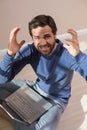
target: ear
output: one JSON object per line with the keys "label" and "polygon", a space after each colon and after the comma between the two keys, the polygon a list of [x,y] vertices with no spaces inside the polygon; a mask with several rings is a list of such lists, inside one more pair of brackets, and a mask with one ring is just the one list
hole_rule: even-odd
{"label": "ear", "polygon": [[54,35],[55,39],[57,38],[57,33]]}

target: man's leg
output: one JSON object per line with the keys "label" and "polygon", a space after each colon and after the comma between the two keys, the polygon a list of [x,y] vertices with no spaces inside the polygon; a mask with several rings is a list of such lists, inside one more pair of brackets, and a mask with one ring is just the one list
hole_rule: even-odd
{"label": "man's leg", "polygon": [[[67,105],[66,103],[61,103],[59,102],[55,103],[52,99],[48,98],[46,99],[53,104],[53,107],[46,112],[42,117],[33,124],[31,125],[30,126],[28,130],[57,130],[58,124],[62,114],[64,111]],[[46,95],[42,90],[38,89],[38,84],[34,84],[36,83],[34,82],[27,81],[27,83],[30,87],[31,86],[38,92],[45,97],[46,97]]]}
{"label": "man's leg", "polygon": [[53,106],[50,110],[49,108],[49,111],[48,111],[38,120],[30,125],[24,125],[18,122],[13,122],[13,127],[14,125],[15,130],[57,130],[58,124],[62,114],[66,106],[67,105],[59,106],[61,105],[57,105]]}
{"label": "man's leg", "polygon": [[[53,105],[53,107],[48,111],[38,120],[30,125],[23,125],[22,123],[22,125],[18,123],[16,123],[16,129],[14,130],[56,130],[61,116],[65,109],[67,105],[68,104],[60,103],[55,104],[52,100],[48,99]],[[29,81],[28,82],[26,81],[27,84],[32,87],[39,92],[41,92],[37,90],[37,84],[36,86],[35,82]],[[43,95],[44,97],[44,94]]]}
{"label": "man's leg", "polygon": [[58,105],[53,106],[47,113],[43,115],[37,123],[35,127],[36,127],[36,130],[57,130],[57,127],[62,114],[66,106],[67,105],[62,104],[62,107],[60,104],[56,104]]}
{"label": "man's leg", "polygon": [[[6,97],[7,97],[17,90],[19,88],[26,84],[25,81],[19,80],[14,80],[5,84],[0,85],[0,104],[2,104]],[[28,130],[29,126],[30,125],[24,125],[14,120],[12,120],[12,124],[15,130]]]}
{"label": "man's leg", "polygon": [[[48,111],[38,120],[32,124],[30,125],[25,125],[13,120],[12,125],[13,123],[13,127],[16,129],[14,130],[56,130],[56,128],[60,119],[61,116],[63,112],[66,107],[66,104],[61,103],[56,105],[55,105]],[[25,81],[17,80],[15,81],[13,81],[11,82],[0,86],[0,101],[2,101],[8,96],[15,91],[20,87],[21,87],[25,84],[27,83]],[[53,101],[52,102],[53,104]]]}

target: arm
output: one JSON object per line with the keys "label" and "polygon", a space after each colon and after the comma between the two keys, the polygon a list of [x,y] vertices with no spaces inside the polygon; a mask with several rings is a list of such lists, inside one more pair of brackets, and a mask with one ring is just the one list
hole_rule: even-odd
{"label": "arm", "polygon": [[75,62],[76,63],[71,65],[73,70],[74,70],[80,73],[80,75],[84,77],[86,81],[87,79],[87,55],[84,53],[80,51],[79,54],[74,57],[72,57],[74,60]]}
{"label": "arm", "polygon": [[[14,58],[16,54],[20,49],[22,45],[23,45],[25,41],[24,40],[19,43],[17,42],[16,38],[17,32],[21,29],[19,28],[14,28],[11,32],[10,34],[8,48],[7,55],[6,53],[1,63],[0,64],[0,84],[7,82],[11,80],[12,80],[15,75],[15,73],[11,70],[15,70],[12,68],[15,67],[15,64],[17,68],[18,67],[16,63],[17,63],[21,63],[16,61],[15,63],[15,59]],[[20,70],[22,68],[21,66]]]}
{"label": "arm", "polygon": [[70,59],[71,63],[71,69],[72,69],[80,73],[80,75],[82,75],[87,81],[87,55],[80,51],[79,43],[77,34],[73,29],[69,29],[68,32],[68,34],[69,32],[72,36],[71,40],[70,38],[66,39],[65,38],[66,42],[69,41],[67,42],[71,44],[65,44],[63,45],[68,51],[71,55],[72,57],[70,58],[74,61],[73,63]]}

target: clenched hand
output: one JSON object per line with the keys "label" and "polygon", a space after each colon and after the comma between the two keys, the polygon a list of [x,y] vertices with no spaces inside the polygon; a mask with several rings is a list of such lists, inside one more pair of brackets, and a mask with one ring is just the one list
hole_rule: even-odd
{"label": "clenched hand", "polygon": [[25,42],[25,40],[22,40],[19,44],[17,41],[17,34],[20,29],[21,28],[17,27],[13,29],[10,34],[8,48],[8,54],[12,56],[16,54]]}
{"label": "clenched hand", "polygon": [[68,38],[64,40],[66,40],[66,43],[68,42],[70,44],[64,44],[63,46],[67,49],[72,56],[74,56],[78,55],[78,54],[80,50],[78,38],[77,32],[76,31],[72,29],[68,29],[68,31],[66,31],[72,35],[72,38]]}

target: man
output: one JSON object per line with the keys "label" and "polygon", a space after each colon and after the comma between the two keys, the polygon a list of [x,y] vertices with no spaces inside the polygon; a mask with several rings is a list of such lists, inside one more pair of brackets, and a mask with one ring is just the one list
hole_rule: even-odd
{"label": "man", "polygon": [[[18,86],[20,87],[24,82],[26,83],[26,81],[15,81],[13,79],[21,70],[26,64],[30,64],[37,75],[38,77],[32,87],[42,95],[48,99],[50,99],[50,102],[53,103],[53,107],[46,112],[42,117],[32,124],[28,126],[24,126],[21,124],[17,124],[17,122],[13,123],[15,129],[18,130],[56,130],[60,117],[67,105],[70,97],[71,95],[71,83],[73,76],[73,72],[76,71],[82,75],[87,81],[87,55],[80,51],[78,37],[76,32],[72,29],[68,29],[68,31],[67,32],[71,34],[72,38],[70,38],[66,39],[66,43],[68,42],[68,44],[63,44],[59,39],[56,39],[57,29],[54,19],[50,16],[44,15],[40,15],[35,17],[29,23],[29,32],[33,40],[32,44],[27,44],[24,46],[22,45],[26,42],[23,39],[19,44],[16,39],[17,35],[17,34],[20,29],[18,26],[11,31],[9,41],[8,50],[3,59],[3,60],[0,65],[0,82],[1,86],[0,95],[1,102],[9,95],[13,92],[19,87],[15,88],[13,87],[15,86],[11,86],[11,82]],[[28,80],[27,84],[31,84]],[[13,80],[12,82],[9,81]]]}

